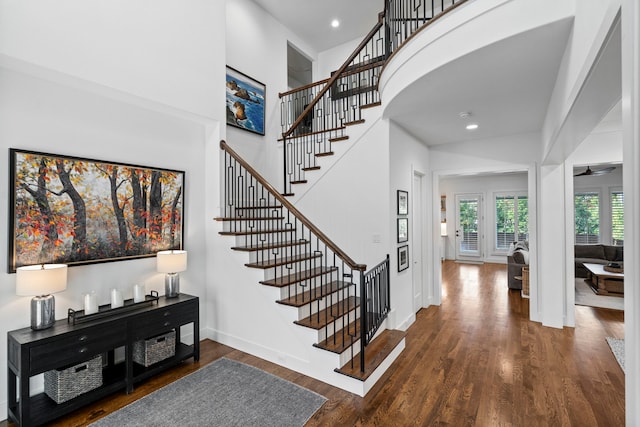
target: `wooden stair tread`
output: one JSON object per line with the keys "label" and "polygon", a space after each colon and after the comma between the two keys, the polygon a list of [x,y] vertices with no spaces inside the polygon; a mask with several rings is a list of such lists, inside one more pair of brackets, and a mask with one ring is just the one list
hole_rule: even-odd
{"label": "wooden stair tread", "polygon": [[297,272],[286,276],[278,277],[268,280],[259,282],[264,285],[278,287],[282,287],[287,286],[307,280],[319,276],[337,271],[339,269],[336,267],[319,267],[308,270]]}
{"label": "wooden stair tread", "polygon": [[299,180],[295,181],[291,181],[290,184],[305,184],[309,181],[305,180]]}
{"label": "wooden stair tread", "polygon": [[324,152],[322,153],[318,153],[314,155],[317,157],[323,157],[330,156],[334,155],[334,152]]}
{"label": "wooden stair tread", "polygon": [[301,169],[304,171],[308,171],[319,170],[322,168],[319,166],[311,166],[309,167],[305,167]]}
{"label": "wooden stair tread", "polygon": [[356,319],[355,321],[350,323],[347,327],[340,330],[330,337],[313,345],[318,348],[338,354],[343,352],[350,347],[351,343],[350,336],[353,336],[353,344],[359,340],[359,334],[361,327],[361,323],[360,319]]}
{"label": "wooden stair tread", "polygon": [[404,338],[406,334],[405,332],[396,330],[385,330],[368,345],[365,349],[365,370],[363,374],[360,369],[360,356],[359,354],[341,368],[334,370],[337,372],[359,380],[364,381],[374,372],[393,351]]}
{"label": "wooden stair tread", "polygon": [[344,136],[332,138],[329,138],[329,142],[337,142],[347,140],[349,139],[349,136],[347,135]]}
{"label": "wooden stair tread", "polygon": [[219,232],[220,235],[225,236],[235,236],[258,235],[262,234],[285,233],[294,232],[297,230],[293,229],[280,229],[258,230],[232,231],[225,231]]}
{"label": "wooden stair tread", "polygon": [[333,322],[335,319],[343,316],[349,312],[359,307],[360,301],[358,297],[351,296],[321,311],[301,320],[295,321],[294,323],[299,325],[318,330]]}
{"label": "wooden stair tread", "polygon": [[330,294],[345,288],[353,283],[342,281],[332,281],[331,283],[325,284],[314,289],[311,289],[291,297],[277,301],[277,303],[295,307],[302,307],[302,306],[323,298]]}
{"label": "wooden stair tread", "polygon": [[214,218],[214,220],[222,222],[241,221],[245,221],[278,220],[282,220],[286,218],[282,216],[278,216],[280,217],[218,217]]}
{"label": "wooden stair tread", "polygon": [[245,264],[246,267],[253,268],[265,269],[294,263],[323,257],[322,254],[316,253],[306,253],[304,254],[296,255],[291,257],[279,258],[270,259],[258,262]]}
{"label": "wooden stair tread", "polygon": [[351,126],[360,124],[365,123],[365,119],[359,119],[361,120],[356,120],[349,122],[344,123],[345,126]]}
{"label": "wooden stair tread", "polygon": [[253,252],[263,250],[267,250],[288,247],[298,246],[307,244],[310,241],[306,240],[300,240],[296,241],[274,242],[271,242],[258,245],[237,247],[230,248],[233,250],[245,252]]}
{"label": "wooden stair tread", "polygon": [[295,193],[282,193],[282,196],[287,197],[291,197],[295,196]]}
{"label": "wooden stair tread", "polygon": [[382,105],[382,102],[380,101],[378,102],[376,102],[368,104],[363,105],[358,108],[363,109],[364,109],[376,107]]}

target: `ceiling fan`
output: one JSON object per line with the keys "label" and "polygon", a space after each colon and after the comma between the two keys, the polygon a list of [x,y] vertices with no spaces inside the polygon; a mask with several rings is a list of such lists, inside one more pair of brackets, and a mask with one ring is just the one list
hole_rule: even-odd
{"label": "ceiling fan", "polygon": [[606,174],[611,172],[617,168],[614,166],[612,166],[601,169],[596,170],[592,170],[588,165],[587,169],[581,173],[574,175],[574,177],[583,176],[597,176]]}

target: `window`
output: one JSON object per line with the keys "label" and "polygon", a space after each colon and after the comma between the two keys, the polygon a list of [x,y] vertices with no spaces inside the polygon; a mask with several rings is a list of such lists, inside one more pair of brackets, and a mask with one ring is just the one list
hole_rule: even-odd
{"label": "window", "polygon": [[610,195],[611,197],[611,220],[612,242],[613,245],[622,246],[624,241],[624,196],[622,190],[612,190]]}
{"label": "window", "polygon": [[495,249],[499,251],[507,251],[511,243],[517,240],[528,240],[528,200],[527,196],[519,195],[496,195],[495,200],[496,223],[495,234]]}
{"label": "window", "polygon": [[598,192],[580,192],[575,194],[574,198],[575,218],[575,244],[595,244],[600,242],[600,197]]}

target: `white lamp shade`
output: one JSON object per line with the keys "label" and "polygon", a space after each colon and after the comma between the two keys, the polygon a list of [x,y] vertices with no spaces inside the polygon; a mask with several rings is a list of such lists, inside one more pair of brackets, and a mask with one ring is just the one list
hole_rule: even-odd
{"label": "white lamp shade", "polygon": [[40,265],[23,266],[16,269],[16,294],[22,296],[33,296],[46,295],[65,290],[67,285],[67,265],[63,264],[42,264]]}
{"label": "white lamp shade", "polygon": [[447,236],[447,224],[446,222],[442,222],[441,225],[441,236]]}
{"label": "white lamp shade", "polygon": [[157,271],[161,273],[176,273],[181,272],[186,270],[187,266],[187,252],[183,250],[174,250],[172,251],[161,251],[157,253]]}

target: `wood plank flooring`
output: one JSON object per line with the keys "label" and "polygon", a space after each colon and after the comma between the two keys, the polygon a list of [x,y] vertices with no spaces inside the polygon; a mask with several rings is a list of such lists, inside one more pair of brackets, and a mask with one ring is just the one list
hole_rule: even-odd
{"label": "wood plank flooring", "polygon": [[57,422],[56,426],[83,426],[221,357],[226,357],[252,365],[317,392],[330,399],[309,422],[310,426],[624,426],[624,376],[604,338],[608,336],[623,338],[623,313],[619,311],[576,306],[576,328],[550,329],[529,321],[528,300],[522,299],[517,291],[508,291],[506,283],[506,266],[497,264],[467,265],[448,261],[443,264],[443,301],[441,306],[422,309],[417,315],[417,320],[407,331],[406,348],[392,367],[364,399],[279,366],[209,340],[202,341],[200,363],[187,363],[139,385],[131,395],[117,394],[87,407]]}

